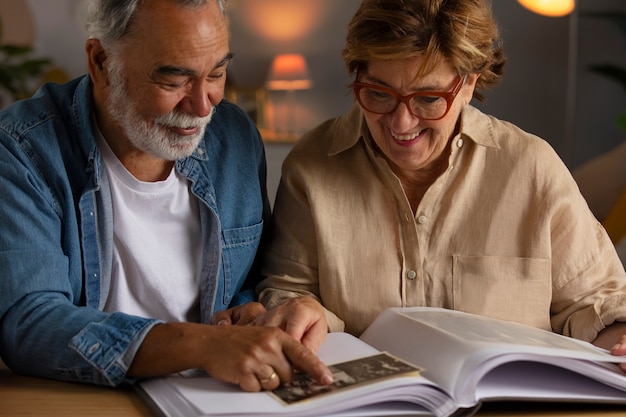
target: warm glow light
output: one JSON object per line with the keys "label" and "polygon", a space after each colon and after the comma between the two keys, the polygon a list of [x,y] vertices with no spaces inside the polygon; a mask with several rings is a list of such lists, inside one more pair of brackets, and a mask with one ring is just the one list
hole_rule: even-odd
{"label": "warm glow light", "polygon": [[575,6],[575,0],[517,0],[521,5],[534,12],[542,15],[554,17],[564,16],[572,12]]}
{"label": "warm glow light", "polygon": [[328,3],[315,0],[238,0],[232,4],[237,7],[237,14],[249,29],[262,37],[276,41],[291,41],[305,37],[319,24],[323,16],[327,13]]}
{"label": "warm glow light", "polygon": [[275,57],[272,64],[267,81],[267,88],[271,90],[297,90],[308,89],[312,87],[312,83],[305,59],[301,54],[282,54]]}

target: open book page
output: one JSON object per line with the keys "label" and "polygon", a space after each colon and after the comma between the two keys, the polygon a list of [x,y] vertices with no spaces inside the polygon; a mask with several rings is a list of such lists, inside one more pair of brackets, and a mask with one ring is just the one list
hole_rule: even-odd
{"label": "open book page", "polygon": [[[252,393],[243,392],[239,387],[216,380],[205,375],[195,376],[174,375],[166,378],[159,378],[141,383],[143,390],[160,409],[165,416],[267,416],[279,416],[283,415],[304,417],[308,416],[331,415],[341,416],[426,415],[447,416],[457,408],[445,393],[420,376],[399,376],[349,390],[335,392],[289,405],[285,405],[266,392]],[[332,333],[317,353],[325,363],[332,364],[369,356],[380,352],[351,335],[344,333]]]}
{"label": "open book page", "polygon": [[[510,362],[528,361],[545,363],[545,367],[560,366],[585,376],[598,379],[612,386],[626,388],[626,378],[613,362],[626,362],[626,357],[616,357],[588,343],[531,327],[445,309],[416,307],[400,309],[388,309],[381,314],[360,338],[380,350],[385,350],[401,358],[426,368],[423,375],[438,384],[453,396],[460,406],[468,407],[473,405],[485,395],[492,398],[505,397],[524,398],[524,393],[519,390],[518,384],[526,382],[530,388],[532,382],[518,380],[499,371],[500,379],[483,377],[494,368]],[[480,391],[477,386],[490,381],[496,381],[497,392]],[[562,389],[562,397],[568,398],[567,389]]]}
{"label": "open book page", "polygon": [[[567,369],[567,365],[561,366],[539,362],[530,362],[521,360],[507,363],[493,369],[483,377],[477,385],[474,397],[483,400],[497,400],[526,399],[533,400],[578,402],[579,401],[605,403],[613,402],[622,404],[626,402],[626,395],[624,391],[591,379],[581,379],[581,375],[590,375],[598,373],[597,369],[581,370],[575,372]],[[593,367],[594,363],[577,361],[585,366]],[[511,383],[513,377],[515,384]]]}
{"label": "open book page", "polygon": [[453,335],[446,332],[432,332],[428,327],[424,329],[419,324],[409,317],[399,313],[404,310],[385,309],[360,337],[360,339],[382,351],[387,351],[401,358],[424,368],[422,375],[433,381],[452,396],[454,392],[454,387],[468,352],[472,347],[458,341]]}

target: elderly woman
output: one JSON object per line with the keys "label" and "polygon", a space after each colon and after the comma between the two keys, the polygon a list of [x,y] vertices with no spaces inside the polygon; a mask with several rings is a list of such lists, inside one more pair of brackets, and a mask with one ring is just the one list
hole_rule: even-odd
{"label": "elderly woman", "polygon": [[384,308],[394,306],[438,306],[518,322],[614,348],[613,354],[626,354],[625,324],[626,318],[626,275],[608,235],[589,210],[569,171],[547,142],[509,123],[482,113],[469,102],[501,79],[505,60],[488,0],[364,0],[350,23],[343,57],[352,76],[356,105],[347,115],[325,122],[305,135],[285,160],[275,206],[273,238],[265,254],[265,279],[257,288],[261,300],[268,308],[297,297],[318,299],[325,308],[329,330],[360,334]]}

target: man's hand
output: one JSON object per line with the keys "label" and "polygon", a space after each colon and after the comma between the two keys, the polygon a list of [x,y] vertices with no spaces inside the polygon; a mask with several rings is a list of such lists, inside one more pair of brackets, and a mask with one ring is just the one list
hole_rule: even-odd
{"label": "man's hand", "polygon": [[165,375],[188,369],[198,368],[205,369],[212,377],[238,385],[245,391],[271,390],[277,388],[281,383],[290,381],[296,369],[310,374],[318,383],[326,385],[332,383],[333,377],[330,371],[313,352],[281,329],[274,327],[242,326],[218,326],[194,323],[165,323],[154,326],[148,333],[138,351],[128,372],[128,377],[148,377]]}
{"label": "man's hand", "polygon": [[246,325],[251,323],[256,318],[266,312],[265,308],[261,303],[255,302],[250,302],[245,304],[218,312],[211,319],[211,324],[218,325]]}
{"label": "man's hand", "polygon": [[281,383],[290,381],[296,369],[307,373],[321,384],[331,384],[333,379],[332,374],[314,353],[282,330],[275,327],[237,326],[220,326],[228,336],[221,338],[221,342],[211,345],[215,348],[206,350],[207,359],[205,368],[214,377],[238,384],[242,389],[248,391],[269,390],[277,388]]}
{"label": "man's hand", "polygon": [[305,296],[290,299],[253,319],[252,324],[259,326],[279,327],[315,353],[325,339],[328,332],[328,328],[325,311],[321,304],[313,298]]}

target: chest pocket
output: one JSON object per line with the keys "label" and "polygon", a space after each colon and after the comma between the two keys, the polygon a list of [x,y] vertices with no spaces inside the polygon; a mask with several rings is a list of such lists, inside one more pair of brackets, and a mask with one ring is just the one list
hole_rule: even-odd
{"label": "chest pocket", "polygon": [[263,222],[250,226],[224,230],[222,235],[223,243],[223,264],[225,285],[224,298],[223,303],[228,306],[232,298],[239,290],[244,283],[251,268],[254,262],[261,238],[263,229]]}
{"label": "chest pocket", "polygon": [[476,257],[456,255],[453,258],[453,295],[454,309],[499,319],[518,322],[551,331],[550,319],[551,289],[551,269],[549,260],[511,257]]}

